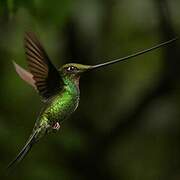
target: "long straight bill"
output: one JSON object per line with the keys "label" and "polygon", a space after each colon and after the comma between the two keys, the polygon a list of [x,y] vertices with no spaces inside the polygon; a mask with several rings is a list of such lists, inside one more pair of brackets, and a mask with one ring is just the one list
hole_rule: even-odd
{"label": "long straight bill", "polygon": [[174,38],[170,40],[159,44],[152,47],[138,52],[124,57],[114,60],[110,61],[100,64],[91,66],[90,70],[91,69],[94,69],[105,66],[117,63],[117,62],[124,61],[131,58],[141,55],[154,50],[167,45],[177,40],[179,38]]}

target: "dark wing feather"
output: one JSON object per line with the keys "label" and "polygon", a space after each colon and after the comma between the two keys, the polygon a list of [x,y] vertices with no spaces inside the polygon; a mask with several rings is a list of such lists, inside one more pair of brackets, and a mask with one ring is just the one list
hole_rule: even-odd
{"label": "dark wing feather", "polygon": [[35,84],[40,95],[46,100],[57,93],[61,89],[63,85],[63,81],[60,76],[58,71],[57,70],[53,65],[50,60],[47,54],[41,44],[33,33],[28,32],[25,36],[25,50],[28,62],[28,65],[29,69],[33,76],[34,81],[35,79]]}

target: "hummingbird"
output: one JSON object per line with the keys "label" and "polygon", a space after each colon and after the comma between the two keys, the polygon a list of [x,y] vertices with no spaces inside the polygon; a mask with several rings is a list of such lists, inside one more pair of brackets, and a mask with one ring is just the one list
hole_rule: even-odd
{"label": "hummingbird", "polygon": [[25,52],[27,60],[28,66],[28,71],[20,66],[14,62],[15,69],[20,78],[33,87],[38,93],[40,95],[43,102],[43,107],[40,112],[38,116],[31,134],[25,145],[13,161],[10,162],[7,168],[9,169],[17,165],[28,153],[34,144],[36,144],[44,136],[53,132],[57,132],[60,128],[63,121],[69,117],[77,108],[79,103],[80,97],[79,81],[82,74],[85,72],[114,64],[143,54],[174,42],[178,38],[174,38],[168,41],[159,44],[152,47],[135,53],[118,59],[113,60],[103,63],[95,65],[86,65],[74,63],[69,63],[64,65],[58,69],[53,65],[43,46],[42,45],[35,34],[31,32],[26,32],[25,35],[24,42]]}

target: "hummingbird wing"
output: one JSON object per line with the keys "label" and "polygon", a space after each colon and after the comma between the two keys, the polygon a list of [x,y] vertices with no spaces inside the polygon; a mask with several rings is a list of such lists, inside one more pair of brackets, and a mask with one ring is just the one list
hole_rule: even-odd
{"label": "hummingbird wing", "polygon": [[33,75],[29,72],[14,62],[13,62],[15,69],[17,73],[21,78],[22,79],[30,85],[32,86],[37,90],[35,83],[35,80],[33,79]]}
{"label": "hummingbird wing", "polygon": [[51,62],[48,56],[43,47],[37,38],[32,32],[28,32],[25,36],[25,52],[27,57],[28,65],[30,72],[33,76],[33,80],[35,81],[35,85],[39,93],[43,98],[45,100],[53,96],[58,92],[60,91],[64,84],[64,83],[58,71],[55,67]]}

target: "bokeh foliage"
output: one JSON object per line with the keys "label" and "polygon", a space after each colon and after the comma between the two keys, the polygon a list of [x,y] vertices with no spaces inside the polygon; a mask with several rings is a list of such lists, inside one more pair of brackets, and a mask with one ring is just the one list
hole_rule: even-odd
{"label": "bokeh foliage", "polygon": [[[86,74],[81,79],[80,85],[81,91],[81,99],[79,109],[63,124],[59,133],[51,135],[44,139],[34,147],[27,157],[7,179],[39,180],[52,179],[71,180],[82,179],[90,180],[94,179],[129,180],[178,180],[180,176],[180,88],[180,50],[179,41],[169,46],[126,62]],[[34,90],[22,81],[16,74],[12,64],[12,59],[26,68],[23,44],[24,31],[32,31],[36,33],[43,43],[54,64],[58,66],[68,62],[74,62],[88,64],[94,64],[121,57],[174,37],[180,31],[180,13],[179,9],[180,4],[179,0],[151,0],[147,1],[141,0],[76,0],[56,0],[52,1],[36,0],[0,0],[0,80],[1,84],[0,95],[0,150],[1,156],[0,169],[4,169],[10,160],[14,157],[24,144],[30,133],[42,104],[39,97]]]}

